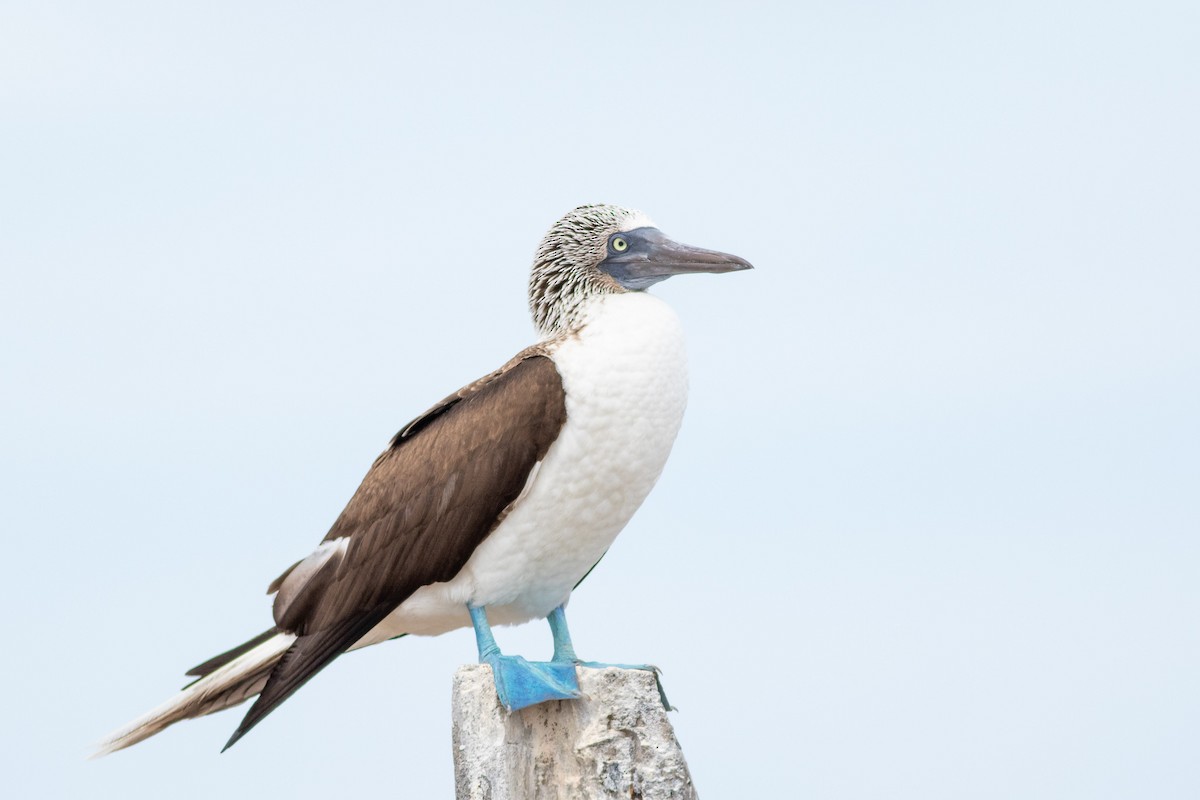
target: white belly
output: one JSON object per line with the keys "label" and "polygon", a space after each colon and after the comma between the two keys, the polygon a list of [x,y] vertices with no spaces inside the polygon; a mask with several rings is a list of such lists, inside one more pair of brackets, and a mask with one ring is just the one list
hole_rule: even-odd
{"label": "white belly", "polygon": [[560,342],[552,354],[566,391],[567,421],[520,499],[505,520],[483,543],[453,580],[419,589],[356,646],[374,643],[401,633],[436,634],[470,624],[466,604],[486,606],[492,624],[513,624],[544,616],[567,599],[573,587],[601,557],[653,487],[667,459],[683,416],[687,391],[686,356],[679,319],[665,303],[643,292],[603,296],[594,301],[581,332]]}

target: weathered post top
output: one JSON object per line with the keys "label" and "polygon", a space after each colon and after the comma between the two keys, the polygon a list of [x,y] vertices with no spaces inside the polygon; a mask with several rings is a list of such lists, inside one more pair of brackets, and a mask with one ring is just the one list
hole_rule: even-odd
{"label": "weathered post top", "polygon": [[584,699],[548,702],[509,713],[499,704],[489,665],[461,666],[453,680],[453,741],[457,800],[554,800],[631,797],[647,800],[693,800],[697,797],[684,757],[661,701],[653,674],[645,670],[609,668],[577,670]]}

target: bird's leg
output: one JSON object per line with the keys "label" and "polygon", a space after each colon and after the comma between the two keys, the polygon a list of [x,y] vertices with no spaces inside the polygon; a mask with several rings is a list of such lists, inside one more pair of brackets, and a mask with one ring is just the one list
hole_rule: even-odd
{"label": "bird's leg", "polygon": [[491,658],[500,655],[500,651],[491,630],[484,607],[467,607],[469,612],[476,637],[480,663],[488,663]]}
{"label": "bird's leg", "polygon": [[490,628],[484,607],[468,607],[478,646],[480,663],[485,663],[491,666],[498,699],[507,710],[513,711],[550,700],[575,699],[581,696],[573,662],[560,663],[552,662],[530,662],[519,656],[506,656],[501,653]]}
{"label": "bird's leg", "polygon": [[567,661],[574,663],[580,661],[574,650],[565,616],[564,608],[561,604],[553,610],[547,619],[551,628],[554,648],[552,662]]}
{"label": "bird's leg", "polygon": [[600,669],[611,667],[622,669],[635,669],[649,671],[654,675],[661,702],[666,710],[674,710],[667,698],[661,681],[659,668],[653,665],[635,665],[603,663],[582,660],[576,655],[566,621],[564,607],[560,605],[551,612],[547,619],[551,629],[554,647],[552,662],[568,662],[576,666]]}

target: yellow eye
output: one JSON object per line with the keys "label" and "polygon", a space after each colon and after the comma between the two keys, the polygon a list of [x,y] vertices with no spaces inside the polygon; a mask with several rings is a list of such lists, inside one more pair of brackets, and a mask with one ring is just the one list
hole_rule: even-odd
{"label": "yellow eye", "polygon": [[628,248],[628,242],[622,237],[618,236],[613,239],[611,243],[613,249],[617,252],[625,252]]}

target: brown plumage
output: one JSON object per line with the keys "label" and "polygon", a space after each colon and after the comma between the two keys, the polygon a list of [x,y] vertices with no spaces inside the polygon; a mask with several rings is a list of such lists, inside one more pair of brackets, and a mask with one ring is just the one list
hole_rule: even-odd
{"label": "brown plumage", "polygon": [[98,756],[140,742],[174,723],[229,708],[259,695],[226,745],[227,749],[313,676],[356,643],[419,587],[453,578],[518,497],[535,465],[543,458],[565,422],[566,410],[561,380],[553,363],[537,345],[520,353],[500,369],[460,389],[402,428],[375,462],[316,552],[292,566],[272,583],[276,627],[187,671],[198,679],[165,704],[107,739]]}
{"label": "brown plumage", "polygon": [[361,638],[421,586],[453,579],[486,536],[502,521],[505,509],[518,497],[534,465],[543,457],[567,418],[561,380],[552,361],[531,348],[494,373],[453,394],[402,429],[372,467],[323,542],[345,541],[345,546],[320,551],[292,567],[271,586],[277,587],[274,613],[277,629],[298,637],[278,663],[261,694],[231,738],[227,748],[317,672]]}

